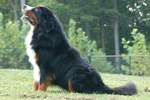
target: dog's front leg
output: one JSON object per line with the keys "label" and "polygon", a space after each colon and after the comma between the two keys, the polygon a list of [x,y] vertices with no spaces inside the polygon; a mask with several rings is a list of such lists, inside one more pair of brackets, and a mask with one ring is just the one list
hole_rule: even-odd
{"label": "dog's front leg", "polygon": [[38,91],[41,91],[45,92],[50,84],[51,84],[52,78],[53,77],[47,76],[45,80],[45,81],[38,85]]}
{"label": "dog's front leg", "polygon": [[33,87],[32,91],[37,91],[38,89],[39,83],[35,80],[33,84]]}

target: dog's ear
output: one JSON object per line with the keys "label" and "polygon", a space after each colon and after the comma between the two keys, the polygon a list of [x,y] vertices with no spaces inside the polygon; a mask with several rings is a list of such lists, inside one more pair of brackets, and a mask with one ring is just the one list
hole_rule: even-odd
{"label": "dog's ear", "polygon": [[53,28],[54,30],[54,20],[52,11],[48,8],[46,7],[42,7],[43,11],[43,15],[46,17],[44,17],[46,21],[46,23],[44,24],[45,30],[46,32],[50,32]]}
{"label": "dog's ear", "polygon": [[48,32],[49,32],[54,29],[54,22],[53,18],[50,17],[50,19],[49,17],[45,25],[45,31]]}

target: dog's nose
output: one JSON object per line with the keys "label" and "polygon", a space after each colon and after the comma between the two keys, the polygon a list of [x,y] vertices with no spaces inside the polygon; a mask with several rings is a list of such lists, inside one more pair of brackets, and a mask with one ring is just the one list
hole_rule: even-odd
{"label": "dog's nose", "polygon": [[23,8],[24,10],[27,6],[25,3],[23,6]]}

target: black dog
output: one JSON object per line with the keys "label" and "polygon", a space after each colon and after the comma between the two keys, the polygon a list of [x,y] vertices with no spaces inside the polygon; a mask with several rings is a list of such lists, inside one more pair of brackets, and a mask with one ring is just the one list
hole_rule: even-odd
{"label": "black dog", "polygon": [[137,91],[136,87],[134,83],[127,83],[126,85],[119,87],[114,88],[110,88],[104,84],[102,79],[101,78],[101,77],[94,67],[81,56],[78,50],[77,50],[69,44],[67,39],[64,33],[63,34],[62,26],[57,17],[53,14],[51,10],[43,6],[32,7],[25,5],[24,4],[23,10],[24,14],[21,19],[27,22],[31,25],[31,29],[26,39],[27,54],[28,54],[30,62],[33,64],[34,68],[34,77],[35,79],[33,87],[33,91],[46,91],[47,87],[52,83],[61,87],[71,92],[86,93],[97,93],[102,94],[102,93],[128,95],[132,95],[137,93]]}

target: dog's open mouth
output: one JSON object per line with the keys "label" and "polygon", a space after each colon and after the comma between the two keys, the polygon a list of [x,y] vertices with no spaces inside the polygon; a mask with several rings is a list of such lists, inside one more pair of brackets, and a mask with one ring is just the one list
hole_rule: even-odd
{"label": "dog's open mouth", "polygon": [[32,24],[34,24],[35,21],[33,17],[31,16],[24,15],[20,18],[24,21],[27,21],[31,23]]}

